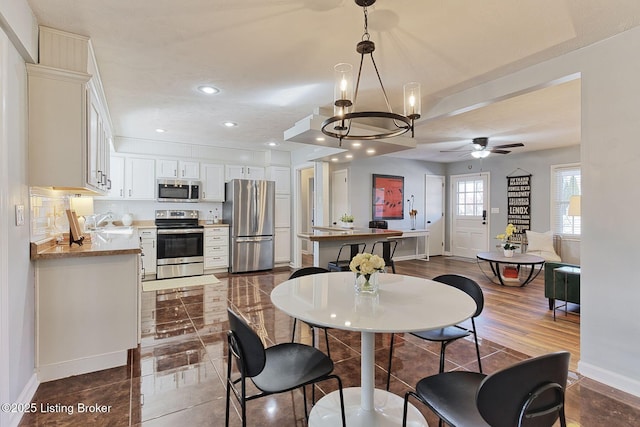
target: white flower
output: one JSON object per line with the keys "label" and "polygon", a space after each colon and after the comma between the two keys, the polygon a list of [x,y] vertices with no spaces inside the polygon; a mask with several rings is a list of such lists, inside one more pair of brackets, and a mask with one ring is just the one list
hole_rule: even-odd
{"label": "white flower", "polygon": [[377,271],[382,271],[385,266],[385,263],[383,259],[377,255],[373,255],[369,253],[360,253],[354,257],[351,261],[349,266],[351,271],[365,275],[369,275]]}

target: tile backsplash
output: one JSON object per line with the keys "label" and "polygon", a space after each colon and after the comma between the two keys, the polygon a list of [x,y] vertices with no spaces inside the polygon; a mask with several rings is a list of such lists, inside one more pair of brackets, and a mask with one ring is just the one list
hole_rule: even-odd
{"label": "tile backsplash", "polygon": [[65,210],[69,208],[69,198],[66,193],[59,191],[36,187],[30,187],[30,216],[31,220],[30,229],[31,241],[36,241],[52,237],[62,237],[63,233],[68,233],[69,229],[69,225]]}

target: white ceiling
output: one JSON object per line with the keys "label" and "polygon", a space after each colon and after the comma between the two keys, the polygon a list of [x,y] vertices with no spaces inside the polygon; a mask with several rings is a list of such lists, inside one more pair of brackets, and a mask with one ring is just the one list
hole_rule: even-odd
{"label": "white ceiling", "polygon": [[[359,57],[354,48],[363,35],[363,11],[351,0],[28,0],[40,24],[90,37],[93,44],[116,136],[143,139],[262,150],[270,149],[264,143],[277,141],[279,150],[294,150],[301,145],[283,141],[283,133],[316,109],[331,107],[333,92],[333,66],[340,61],[357,65]],[[411,80],[422,84],[423,115],[443,97],[604,39],[640,24],[640,3],[636,0],[379,0],[369,11],[369,31],[377,49],[374,55],[395,112],[401,112],[402,85]],[[580,140],[580,79],[492,103],[462,114],[417,123],[415,135],[416,148],[398,152],[394,156],[445,162],[462,160],[460,153],[439,153],[443,150],[469,149],[472,137],[489,136],[491,145],[516,142],[526,143],[518,152],[579,144]],[[370,67],[365,69],[362,98],[372,99],[370,109],[383,109]],[[220,94],[208,96],[197,91],[198,86],[209,83],[221,89]],[[221,124],[228,119],[240,125],[230,129]],[[155,133],[156,128],[167,129],[166,134]]]}

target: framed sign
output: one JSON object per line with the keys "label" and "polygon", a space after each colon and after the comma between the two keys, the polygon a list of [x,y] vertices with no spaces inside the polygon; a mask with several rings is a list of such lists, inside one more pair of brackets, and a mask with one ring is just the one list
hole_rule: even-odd
{"label": "framed sign", "polygon": [[517,227],[516,240],[521,240],[522,236],[526,230],[531,230],[531,175],[524,175],[522,176],[507,176],[507,202],[508,212],[507,221]]}
{"label": "framed sign", "polygon": [[384,175],[373,174],[372,211],[372,220],[395,220],[404,218],[404,177],[400,176]]}

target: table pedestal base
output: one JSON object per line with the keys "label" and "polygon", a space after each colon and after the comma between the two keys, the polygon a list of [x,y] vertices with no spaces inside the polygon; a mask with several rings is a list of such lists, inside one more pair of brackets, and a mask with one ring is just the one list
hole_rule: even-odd
{"label": "table pedestal base", "polygon": [[[401,397],[383,390],[375,389],[374,394],[374,410],[365,410],[361,408],[361,387],[353,387],[343,389],[345,404],[346,423],[348,427],[375,427],[398,426],[402,425],[402,419],[404,399]],[[339,391],[336,390],[322,398],[315,404],[310,413],[309,422],[309,427],[319,427],[326,426],[337,427],[341,426],[340,405]],[[426,420],[414,405],[410,403],[408,408],[407,427],[428,427]]]}

